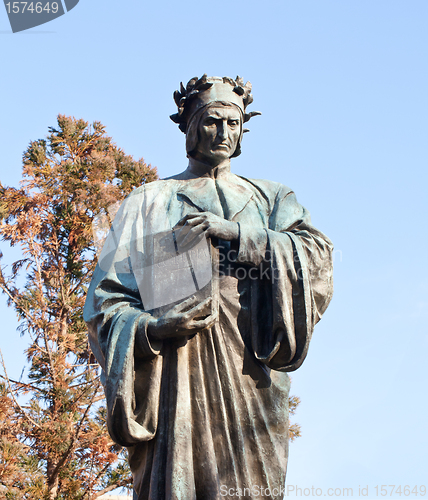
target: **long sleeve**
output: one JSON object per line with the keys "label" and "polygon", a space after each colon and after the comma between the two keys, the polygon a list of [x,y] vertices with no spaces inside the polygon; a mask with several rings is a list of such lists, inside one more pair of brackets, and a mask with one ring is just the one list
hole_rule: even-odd
{"label": "long sleeve", "polygon": [[[102,368],[102,377],[106,394],[108,414],[108,426],[110,434],[115,441],[123,445],[130,445],[143,440],[151,439],[156,431],[158,415],[158,396],[160,388],[161,366],[157,359],[161,346],[150,341],[147,335],[147,325],[151,316],[143,308],[138,287],[131,263],[131,248],[138,239],[135,234],[135,226],[139,220],[138,214],[141,204],[137,203],[137,198],[133,198],[134,204],[125,203],[116,219],[105,243],[88,292],[84,310],[84,318],[88,326],[90,345]],[[139,386],[137,392],[132,389],[137,385]],[[135,363],[136,358],[145,361]]]}
{"label": "long sleeve", "polygon": [[237,261],[262,268],[261,279],[252,281],[251,285],[252,301],[252,343],[255,357],[273,369],[284,371],[293,371],[301,365],[306,356],[314,325],[318,322],[330,302],[332,295],[332,243],[320,232],[311,226],[309,213],[297,202],[294,193],[283,187],[277,193],[271,212],[267,229],[240,224],[240,237]]}

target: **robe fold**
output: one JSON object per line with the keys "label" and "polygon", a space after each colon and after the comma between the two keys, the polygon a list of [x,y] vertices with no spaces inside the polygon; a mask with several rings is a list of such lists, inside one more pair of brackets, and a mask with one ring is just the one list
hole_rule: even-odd
{"label": "robe fold", "polygon": [[[218,500],[222,498],[282,498],[288,455],[288,372],[297,369],[305,358],[314,326],[320,319],[332,296],[332,243],[311,225],[309,213],[297,202],[294,193],[283,185],[267,181],[246,179],[227,172],[215,179],[203,177],[191,179],[177,177],[147,184],[131,193],[121,206],[103,249],[88,292],[84,315],[89,331],[91,347],[102,368],[107,403],[109,432],[114,441],[128,448],[130,465],[134,476],[134,500]],[[164,249],[173,243],[157,238],[159,234],[170,234],[176,223],[188,213],[208,211],[239,224],[240,234],[231,256],[229,242],[217,242],[225,259],[218,277],[218,319],[213,327],[179,340],[151,341],[146,327],[156,305],[174,291],[163,285],[156,299],[154,290],[160,285],[152,271],[158,264],[152,262],[160,241]]]}

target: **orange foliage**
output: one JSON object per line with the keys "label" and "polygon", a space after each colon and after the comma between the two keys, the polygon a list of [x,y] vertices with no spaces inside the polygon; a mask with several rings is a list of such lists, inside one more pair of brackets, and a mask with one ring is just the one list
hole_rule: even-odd
{"label": "orange foliage", "polygon": [[28,335],[29,343],[26,353],[28,364],[28,378],[26,382],[9,380],[4,366],[3,383],[0,387],[0,496],[4,493],[8,498],[43,499],[92,499],[119,486],[130,485],[131,479],[123,452],[112,443],[106,431],[102,388],[95,363],[88,344],[86,328],[82,316],[86,290],[96,262],[92,223],[95,216],[108,215],[109,207],[124,198],[134,187],[157,178],[156,170],[142,160],[135,161],[114,144],[99,121],[90,125],[85,121],[59,115],[57,128],[50,128],[46,139],[31,142],[23,157],[23,178],[20,189],[0,186],[0,235],[3,241],[20,248],[22,258],[14,262],[10,269],[0,268],[0,288],[7,297],[8,303],[18,314],[20,332]]}

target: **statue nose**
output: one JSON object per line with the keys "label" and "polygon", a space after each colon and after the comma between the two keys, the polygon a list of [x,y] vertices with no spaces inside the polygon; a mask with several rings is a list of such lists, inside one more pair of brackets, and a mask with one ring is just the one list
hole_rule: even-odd
{"label": "statue nose", "polygon": [[228,138],[227,122],[222,121],[219,127],[219,135],[222,140],[224,140]]}

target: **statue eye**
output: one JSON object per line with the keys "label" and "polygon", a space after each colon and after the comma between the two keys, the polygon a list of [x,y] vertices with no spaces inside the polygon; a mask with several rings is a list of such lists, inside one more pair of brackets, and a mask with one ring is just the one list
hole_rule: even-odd
{"label": "statue eye", "polygon": [[213,118],[206,118],[208,119],[204,120],[204,124],[208,126],[215,124],[215,119]]}
{"label": "statue eye", "polygon": [[238,126],[238,121],[236,120],[230,120],[228,123],[228,124],[230,127],[234,127]]}

